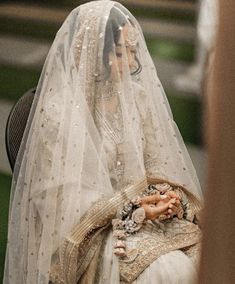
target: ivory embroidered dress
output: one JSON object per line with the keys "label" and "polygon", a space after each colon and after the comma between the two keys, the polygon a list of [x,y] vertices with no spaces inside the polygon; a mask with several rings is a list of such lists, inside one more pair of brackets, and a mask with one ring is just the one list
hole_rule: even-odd
{"label": "ivory embroidered dress", "polygon": [[[158,78],[155,67],[150,56],[140,27],[135,18],[120,3],[104,0],[90,2],[75,8],[67,18],[57,34],[45,62],[37,88],[34,101],[14,172],[10,205],[8,243],[5,268],[4,283],[64,283],[68,284],[83,283],[189,283],[195,279],[200,231],[196,222],[200,206],[201,193],[196,174],[177,127],[174,122],[164,91]],[[175,216],[164,221],[154,220],[147,220],[138,232],[126,238],[126,257],[120,258],[113,254],[115,240],[111,224],[125,202],[144,192],[149,184],[161,184],[166,183],[172,188],[178,188],[186,202],[185,216],[182,220]]]}
{"label": "ivory embroidered dress", "polygon": [[[134,259],[133,261],[121,263],[121,270],[123,267],[126,274],[126,280],[134,276],[133,270],[138,267],[138,275],[141,271],[140,265],[144,271],[133,283],[194,283],[196,280],[199,251],[199,246],[198,241],[200,238],[200,232],[196,226],[191,224],[187,221],[180,221],[176,219],[161,226],[156,223],[148,222],[139,233],[129,238],[128,243],[129,250],[133,250],[130,255],[130,259]],[[146,96],[143,89],[137,84],[133,82],[133,86],[136,96],[136,106],[138,110],[138,117],[136,120],[137,128],[140,132],[142,146],[144,149],[143,162],[145,166],[147,176],[154,176],[158,169],[157,158],[153,134],[153,127],[146,103]],[[108,234],[102,247],[100,259],[101,263],[96,272],[99,272],[99,276],[96,283],[119,283],[120,275],[114,271],[112,264],[115,258],[113,254],[113,236],[111,230]],[[123,176],[124,168],[121,156],[116,153],[115,149],[121,134],[121,130],[116,128],[115,135],[111,139],[106,141],[108,157],[110,168],[110,177],[117,176],[118,180],[114,180],[114,184],[123,183]],[[110,137],[108,133],[115,128],[110,121],[116,124],[120,125],[120,117],[117,109],[117,114],[112,115],[111,119],[100,116],[98,120],[104,136]],[[169,241],[178,248],[184,248],[187,243],[190,245],[197,243],[185,254],[185,250],[175,250],[162,255],[161,249],[164,249],[164,243]],[[176,241],[172,240],[173,236],[179,233],[179,238],[175,238]],[[141,252],[144,256],[139,256],[137,249]],[[149,255],[153,250],[157,250],[155,254]],[[126,283],[123,278],[121,283]],[[161,255],[156,259],[157,254]],[[129,269],[126,268],[129,264]]]}

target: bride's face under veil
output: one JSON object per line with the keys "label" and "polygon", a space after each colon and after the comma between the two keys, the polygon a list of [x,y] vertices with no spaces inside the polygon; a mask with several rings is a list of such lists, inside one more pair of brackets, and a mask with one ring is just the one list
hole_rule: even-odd
{"label": "bride's face under veil", "polygon": [[168,102],[149,53],[139,24],[130,12],[119,3],[111,1],[94,1],[78,7],[71,12],[58,32],[45,62],[37,88],[34,101],[17,161],[13,178],[9,220],[9,244],[6,259],[5,278],[7,283],[48,283],[52,256],[64,239],[95,201],[112,197],[114,193],[121,190],[128,184],[135,184],[149,176],[170,181],[182,185],[190,192],[200,198],[201,194],[200,187],[194,168],[177,127],[174,122]]}
{"label": "bride's face under veil", "polygon": [[[119,27],[120,32],[119,37],[119,39],[116,46],[115,47],[115,53],[110,51],[109,56],[109,65],[111,66],[110,79],[115,81],[115,80],[118,76],[117,71],[118,69],[119,75],[122,79],[122,66],[123,46],[124,46],[128,62],[128,66],[130,70],[136,69],[134,70],[136,71],[138,67],[138,62],[136,61],[137,45],[138,44],[137,39],[137,31],[135,31],[133,26],[129,24],[125,24],[122,28],[122,26]],[[132,43],[130,40],[130,35],[132,32],[135,40]]]}

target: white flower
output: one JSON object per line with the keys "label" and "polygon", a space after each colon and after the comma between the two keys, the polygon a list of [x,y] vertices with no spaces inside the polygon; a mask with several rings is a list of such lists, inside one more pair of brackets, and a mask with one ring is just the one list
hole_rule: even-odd
{"label": "white flower", "polygon": [[126,248],[126,244],[125,241],[121,240],[117,240],[114,246],[116,248]]}
{"label": "white flower", "polygon": [[192,208],[192,207],[189,202],[186,206],[186,219],[191,222],[193,222],[194,216],[195,216],[194,211]]}
{"label": "white flower", "polygon": [[119,257],[125,257],[126,256],[126,252],[124,248],[115,248],[114,250],[114,254]]}
{"label": "white flower", "polygon": [[167,183],[163,183],[161,184],[156,184],[155,186],[157,189],[158,190],[162,193],[164,193],[170,190],[172,190],[172,186]]}
{"label": "white flower", "polygon": [[126,235],[124,231],[122,230],[114,230],[113,235],[115,237],[119,239],[125,239],[126,237]]}
{"label": "white flower", "polygon": [[122,214],[124,215],[128,215],[132,210],[132,205],[129,201],[128,203],[125,203],[122,210]]}
{"label": "white flower", "polygon": [[144,219],[145,221],[146,214],[145,216],[145,211],[143,207],[141,207],[137,209],[133,212],[132,217],[132,219],[135,223],[139,224],[143,223]]}
{"label": "white flower", "polygon": [[184,211],[181,206],[178,210],[177,215],[178,218],[181,219],[182,219],[184,214]]}
{"label": "white flower", "polygon": [[140,196],[138,196],[134,197],[131,201],[134,205],[139,205],[140,204],[142,199],[141,198]]}
{"label": "white flower", "polygon": [[124,224],[124,222],[122,220],[118,219],[113,219],[112,222],[113,228],[116,229],[122,229]]}

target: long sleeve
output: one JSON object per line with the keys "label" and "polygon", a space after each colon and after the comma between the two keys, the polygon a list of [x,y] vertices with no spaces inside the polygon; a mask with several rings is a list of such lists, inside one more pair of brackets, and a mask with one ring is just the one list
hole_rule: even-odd
{"label": "long sleeve", "polygon": [[151,114],[148,110],[144,123],[144,127],[143,128],[145,145],[144,146],[144,163],[146,171],[146,175],[149,176],[154,176],[158,170],[158,154],[156,150],[156,138],[153,131],[153,128]]}

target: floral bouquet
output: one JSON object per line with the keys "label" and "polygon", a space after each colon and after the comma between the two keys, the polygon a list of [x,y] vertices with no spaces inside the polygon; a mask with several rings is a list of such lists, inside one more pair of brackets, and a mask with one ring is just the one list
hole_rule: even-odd
{"label": "floral bouquet", "polygon": [[[137,196],[128,202],[125,203],[119,213],[119,218],[112,220],[113,229],[113,233],[116,240],[114,246],[114,252],[117,256],[122,257],[126,257],[126,243],[125,241],[127,237],[139,231],[143,225],[147,220],[154,220],[154,218],[161,222],[176,217],[180,219],[184,218],[191,219],[189,210],[187,210],[189,205],[187,197],[179,187],[171,185],[167,183],[163,183],[154,185],[150,184],[146,190],[141,196]],[[153,216],[153,218],[149,217],[148,211],[146,208],[146,202],[148,203],[148,200],[155,200],[155,201],[148,204],[147,205],[150,209],[158,208],[165,205],[169,200],[173,200],[177,199],[177,210],[175,210],[174,214],[169,214],[173,211],[170,209],[166,212],[161,213],[157,217]],[[170,205],[169,208],[173,208]]]}

